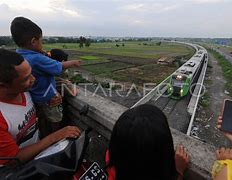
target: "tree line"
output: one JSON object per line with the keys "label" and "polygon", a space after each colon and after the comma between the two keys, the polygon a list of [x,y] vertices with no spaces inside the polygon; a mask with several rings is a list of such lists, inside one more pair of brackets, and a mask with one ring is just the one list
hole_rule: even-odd
{"label": "tree line", "polygon": [[[80,48],[85,47],[83,46],[89,47],[93,41],[94,42],[96,41],[94,40],[89,38],[83,37],[85,36],[82,36],[78,37],[44,37],[43,40],[44,43],[78,43]],[[0,36],[0,46],[6,46],[15,45],[15,44],[11,36]]]}

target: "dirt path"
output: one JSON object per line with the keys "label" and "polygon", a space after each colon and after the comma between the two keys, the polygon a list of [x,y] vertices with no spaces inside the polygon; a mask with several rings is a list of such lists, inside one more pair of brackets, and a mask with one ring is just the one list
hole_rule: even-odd
{"label": "dirt path", "polygon": [[226,82],[223,77],[222,70],[216,59],[210,54],[209,55],[209,65],[213,67],[212,68],[208,68],[206,78],[206,88],[208,91],[209,104],[207,108],[200,107],[197,116],[195,125],[198,129],[199,127],[198,134],[199,138],[200,138],[208,143],[212,144],[218,147],[223,146],[230,146],[232,145],[224,136],[218,129],[217,131],[216,125],[217,119],[220,114],[222,105],[224,99],[229,97],[224,93],[225,91],[224,87]]}

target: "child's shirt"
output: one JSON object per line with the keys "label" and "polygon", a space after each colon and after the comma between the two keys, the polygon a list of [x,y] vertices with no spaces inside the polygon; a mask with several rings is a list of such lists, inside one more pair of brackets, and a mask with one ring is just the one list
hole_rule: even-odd
{"label": "child's shirt", "polygon": [[28,61],[32,69],[32,73],[33,75],[36,79],[34,84],[30,91],[32,98],[35,103],[47,103],[55,96],[57,92],[56,89],[56,85],[55,81],[54,76],[59,76],[62,72],[62,63],[61,63],[50,58],[46,56],[41,53],[30,50],[21,49],[17,49],[16,52],[23,56],[24,59]]}
{"label": "child's shirt", "polygon": [[212,174],[213,180],[225,166],[226,168],[227,166],[227,180],[232,180],[232,160],[227,159],[225,160],[218,160],[214,162],[212,169]]}

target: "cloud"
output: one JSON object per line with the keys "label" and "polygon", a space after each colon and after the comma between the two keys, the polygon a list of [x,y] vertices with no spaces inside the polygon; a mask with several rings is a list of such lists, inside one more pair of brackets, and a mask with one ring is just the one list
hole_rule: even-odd
{"label": "cloud", "polygon": [[23,14],[28,15],[28,14],[33,17],[40,17],[38,16],[47,17],[57,17],[57,15],[69,16],[77,18],[81,18],[83,17],[78,10],[71,7],[67,6],[67,0],[41,0],[37,1],[25,0],[0,0],[0,5],[6,5],[8,8],[8,14],[10,11],[15,13],[16,14]]}
{"label": "cloud", "polygon": [[232,0],[40,0],[36,1],[28,0],[0,0],[0,35],[9,35],[9,25],[13,18],[17,16],[24,16],[29,18],[43,28],[44,35],[54,35],[77,36],[82,35],[131,36],[202,36],[222,36],[223,34],[227,36],[232,36],[232,25],[229,23],[232,16],[231,6],[232,8]]}
{"label": "cloud", "polygon": [[197,4],[203,4],[216,3],[220,3],[231,2],[231,0],[186,0],[187,2],[191,2]]}
{"label": "cloud", "polygon": [[144,13],[148,12],[147,13],[153,12],[151,13],[160,13],[173,10],[179,8],[180,6],[180,4],[174,4],[168,3],[170,4],[160,3],[152,3],[149,2],[145,3],[137,3],[125,5],[125,6],[121,8],[127,11],[134,11]]}

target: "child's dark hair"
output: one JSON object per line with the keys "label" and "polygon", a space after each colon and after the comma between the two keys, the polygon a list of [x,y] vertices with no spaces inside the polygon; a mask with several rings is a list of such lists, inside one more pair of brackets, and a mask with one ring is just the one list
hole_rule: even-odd
{"label": "child's dark hair", "polygon": [[68,54],[63,51],[64,50],[58,49],[51,49],[50,52],[50,57],[55,60],[59,61],[60,62],[69,60],[68,59]]}
{"label": "child's dark hair", "polygon": [[32,39],[33,38],[40,39],[38,38],[42,37],[42,31],[40,27],[36,24],[30,20],[24,17],[17,17],[11,22],[11,26],[10,28],[12,36],[13,39],[16,44],[20,47],[24,47],[29,46]]}
{"label": "child's dark hair", "polygon": [[18,74],[16,70],[15,71],[15,66],[17,66],[21,64],[24,60],[24,58],[20,55],[15,52],[3,49],[0,49],[0,82],[5,83],[11,83],[14,79],[18,77]]}
{"label": "child's dark hair", "polygon": [[157,179],[174,180],[176,177],[175,158],[174,160],[175,155],[172,136],[169,127],[166,117],[162,111],[156,107],[152,105],[145,104],[128,110],[121,115],[115,125],[113,129],[109,146],[109,166],[114,166],[116,170],[116,180],[120,180],[131,179],[135,180],[140,179]]}

